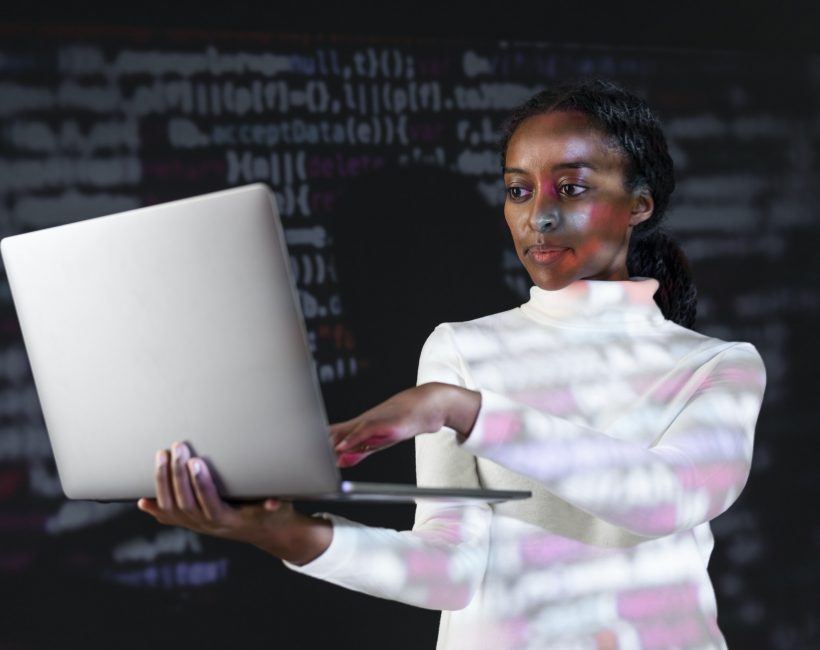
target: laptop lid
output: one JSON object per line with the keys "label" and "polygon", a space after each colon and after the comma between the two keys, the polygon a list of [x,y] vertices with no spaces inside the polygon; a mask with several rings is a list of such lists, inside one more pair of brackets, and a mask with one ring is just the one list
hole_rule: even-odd
{"label": "laptop lid", "polygon": [[198,454],[219,459],[214,466],[224,496],[243,497],[277,494],[332,492],[338,488],[339,476],[327,437],[326,421],[303,325],[294,315],[295,299],[283,235],[273,194],[265,184],[256,184],[4,238],[0,247],[64,493],[74,499],[126,499],[153,494],[153,453],[177,440],[187,440]]}
{"label": "laptop lid", "polygon": [[121,500],[154,495],[154,451],[181,439],[209,463],[224,498],[243,499],[271,496],[352,500],[407,501],[418,497],[495,500],[529,497],[528,492],[419,488],[409,485],[342,484],[328,436],[327,421],[274,195],[266,184],[254,184],[4,238],[0,247],[63,490],[72,499]]}

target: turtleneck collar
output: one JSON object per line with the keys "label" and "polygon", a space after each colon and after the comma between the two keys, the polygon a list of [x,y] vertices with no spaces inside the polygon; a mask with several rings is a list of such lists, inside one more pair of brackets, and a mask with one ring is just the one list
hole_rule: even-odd
{"label": "turtleneck collar", "polygon": [[530,300],[521,307],[525,314],[537,320],[544,320],[554,325],[582,329],[610,329],[627,327],[631,330],[640,329],[654,329],[667,322],[653,298],[659,286],[658,280],[652,278],[634,277],[626,281],[579,280],[559,290],[549,291],[533,286],[530,291]]}

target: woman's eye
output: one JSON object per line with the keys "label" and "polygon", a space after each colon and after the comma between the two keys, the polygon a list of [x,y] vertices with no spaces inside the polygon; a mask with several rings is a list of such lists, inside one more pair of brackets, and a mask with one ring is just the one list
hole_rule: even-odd
{"label": "woman's eye", "polygon": [[563,195],[569,197],[574,197],[579,195],[586,191],[587,188],[584,186],[576,184],[562,184],[559,188],[559,192]]}
{"label": "woman's eye", "polygon": [[523,200],[527,198],[531,195],[531,191],[523,187],[517,186],[512,186],[507,188],[507,193],[510,199],[514,201],[519,201]]}

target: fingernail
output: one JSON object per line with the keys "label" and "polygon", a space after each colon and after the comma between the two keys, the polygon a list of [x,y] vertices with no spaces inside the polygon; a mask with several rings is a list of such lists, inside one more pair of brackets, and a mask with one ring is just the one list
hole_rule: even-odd
{"label": "fingernail", "polygon": [[184,444],[176,444],[173,448],[173,452],[174,460],[177,461],[181,460],[184,456],[186,450]]}
{"label": "fingernail", "polygon": [[197,459],[196,459],[191,462],[191,468],[194,475],[194,476],[198,476],[201,472],[202,470],[201,461]]}
{"label": "fingernail", "polygon": [[155,462],[158,467],[164,466],[166,461],[166,454],[162,451],[157,451],[155,457]]}

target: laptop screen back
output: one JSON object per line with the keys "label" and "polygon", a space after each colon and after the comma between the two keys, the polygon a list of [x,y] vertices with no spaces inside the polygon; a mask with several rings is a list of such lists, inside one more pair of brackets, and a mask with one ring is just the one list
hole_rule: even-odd
{"label": "laptop screen back", "polygon": [[251,497],[278,494],[319,494],[337,490],[339,477],[327,437],[326,420],[301,315],[289,273],[289,262],[273,194],[261,183],[6,238],[2,242],[2,254],[63,489],[68,497],[86,499],[130,499],[154,494],[153,452],[183,439],[215,469],[224,497]]}

